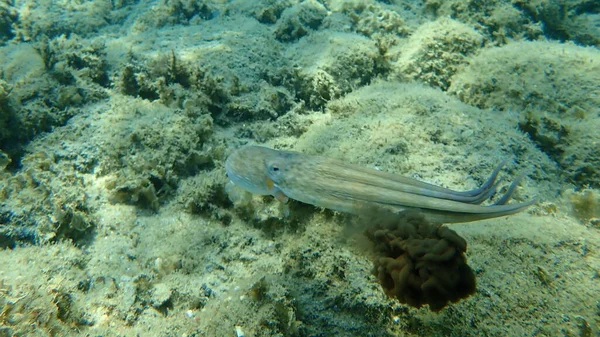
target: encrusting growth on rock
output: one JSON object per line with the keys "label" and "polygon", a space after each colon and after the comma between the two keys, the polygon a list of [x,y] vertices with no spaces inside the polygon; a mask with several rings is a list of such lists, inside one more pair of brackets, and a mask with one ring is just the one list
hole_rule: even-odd
{"label": "encrusting growth on rock", "polygon": [[467,248],[467,242],[454,231],[442,225],[427,222],[422,216],[414,212],[405,212],[400,214],[384,213],[372,213],[368,218],[370,224],[366,234],[374,246],[374,273],[377,277],[383,289],[388,296],[397,298],[400,302],[418,308],[428,303],[430,310],[437,312],[442,309],[450,302],[454,303],[473,294],[476,288],[475,275],[468,265],[464,254]]}

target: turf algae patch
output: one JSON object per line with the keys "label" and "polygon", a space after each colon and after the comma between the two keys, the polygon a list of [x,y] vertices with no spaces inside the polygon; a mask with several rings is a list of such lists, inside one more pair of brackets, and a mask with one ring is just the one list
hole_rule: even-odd
{"label": "turf algae patch", "polygon": [[[72,246],[61,243],[44,248],[36,247],[30,247],[19,250],[3,252],[8,259],[1,262],[0,283],[0,309],[0,333],[9,336],[39,336],[66,335],[76,334],[78,330],[91,325],[91,321],[81,297],[81,293],[77,288],[78,279],[83,276],[81,268],[85,266],[86,260],[81,258],[81,253]],[[21,269],[14,265],[18,261],[20,265],[29,262],[29,267]],[[28,282],[22,281],[29,278]]]}
{"label": "turf algae patch", "polygon": [[[34,46],[43,60],[46,68],[52,72],[70,72],[75,79],[90,84],[94,83],[104,87],[108,87],[110,83],[109,76],[109,66],[106,60],[106,53],[104,44],[99,40],[86,40],[74,34],[68,37],[64,35],[51,39],[47,38],[42,39]],[[64,75],[61,77],[68,77],[68,75]],[[87,98],[91,98],[88,93]]]}
{"label": "turf algae patch", "polygon": [[595,189],[584,189],[579,191],[569,191],[566,195],[571,204],[573,215],[584,222],[588,222],[597,227],[600,225],[600,192]]}
{"label": "turf algae patch", "polygon": [[34,243],[38,244],[58,241],[66,239],[80,245],[85,244],[90,238],[95,227],[95,219],[86,189],[83,177],[74,170],[64,161],[52,153],[40,151],[24,157],[22,164],[24,169],[10,176],[5,176],[0,182],[0,196],[1,204],[0,211],[3,215],[3,224],[0,228],[1,241],[3,248],[12,248],[25,243]]}
{"label": "turf algae patch", "polygon": [[153,58],[150,58],[132,53],[127,54],[128,62],[120,69],[116,85],[117,90],[124,94],[152,101],[158,101],[166,106],[179,107],[190,106],[205,107],[212,111],[221,111],[230,100],[229,88],[223,83],[223,76],[213,75],[203,68],[182,60],[175,52],[171,51]]}
{"label": "turf algae patch", "polygon": [[17,125],[18,118],[15,112],[15,108],[10,102],[9,95],[12,90],[12,86],[11,86],[0,78],[0,110],[3,112],[0,115],[0,143],[5,144],[0,149],[0,151],[6,151],[7,153],[3,152],[3,156],[7,158],[2,161],[6,164],[1,166],[5,167],[12,161],[11,157],[19,158],[22,144],[20,144],[17,130],[15,130],[14,125]]}

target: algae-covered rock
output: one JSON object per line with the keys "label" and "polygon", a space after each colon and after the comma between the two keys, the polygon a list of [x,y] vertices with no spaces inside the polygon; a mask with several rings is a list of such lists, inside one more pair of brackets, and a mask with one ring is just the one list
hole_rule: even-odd
{"label": "algae-covered rock", "polygon": [[11,160],[7,154],[1,151],[0,152],[0,172],[3,170],[10,164]]}
{"label": "algae-covered rock", "polygon": [[303,39],[294,46],[288,49],[287,55],[291,59],[295,59],[295,65],[294,80],[296,84],[298,98],[304,100],[309,108],[319,110],[330,100],[338,98],[351,91],[368,83],[373,79],[385,72],[385,67],[382,63],[382,57],[374,41],[356,34],[327,32],[314,34]]}
{"label": "algae-covered rock", "polygon": [[224,82],[223,76],[214,74],[201,67],[197,66],[191,62],[182,61],[181,57],[172,52],[149,58],[138,54],[128,53],[128,62],[119,70],[120,74],[116,82],[116,89],[124,94],[153,101],[158,101],[164,105],[176,107],[183,107],[185,103],[192,103],[198,106],[203,106],[212,110],[223,110],[230,99],[229,89]]}
{"label": "algae-covered rock", "polygon": [[201,173],[195,176],[184,179],[180,184],[176,201],[177,203],[182,205],[185,210],[191,213],[197,214],[206,212],[219,218],[220,214],[219,207],[223,207],[231,205],[225,193],[224,187],[228,180],[223,168],[219,168],[211,171]]}
{"label": "algae-covered rock", "polygon": [[147,30],[153,28],[158,28],[171,25],[192,25],[204,20],[209,20],[218,15],[218,10],[217,1],[204,1],[182,0],[161,0],[150,9],[142,14],[136,21],[134,25],[134,30]]}
{"label": "algae-covered rock", "polygon": [[90,110],[86,116],[77,116],[77,121],[56,129],[42,140],[29,145],[31,153],[24,156],[21,162],[22,169],[11,176],[0,178],[0,216],[6,225],[2,227],[1,237],[3,246],[13,247],[23,242],[52,242],[69,238],[78,244],[84,242],[95,229],[97,221],[96,208],[109,202],[133,205],[141,209],[157,210],[161,203],[169,199],[177,187],[179,180],[213,168],[217,150],[208,141],[212,133],[212,118],[205,112],[192,108],[177,110],[159,104],[117,95],[109,103],[101,104]]}
{"label": "algae-covered rock", "polygon": [[[127,60],[124,65],[118,66],[116,86],[121,93],[154,101],[158,101],[169,106],[183,108],[184,104],[191,102],[197,106],[207,109],[217,124],[226,125],[241,121],[245,122],[274,119],[286,113],[294,104],[294,98],[290,90],[290,69],[287,65],[288,61],[282,56],[281,43],[274,40],[268,27],[251,18],[238,17],[231,19],[218,17],[210,21],[203,21],[194,26],[168,27],[156,32],[140,34],[139,41],[142,46],[134,51],[122,50]],[[251,39],[245,34],[232,34],[231,27],[240,32],[253,31]],[[170,39],[173,33],[181,37],[176,41]],[[198,30],[202,31],[203,39],[198,40]],[[156,48],[164,52],[155,53]],[[148,38],[155,43],[148,43]]]}
{"label": "algae-covered rock", "polygon": [[590,185],[597,187],[600,183],[600,135],[597,131],[600,127],[600,95],[598,91],[600,84],[600,53],[597,49],[580,47],[570,44],[563,44],[551,42],[518,42],[501,47],[488,49],[470,59],[468,65],[454,76],[449,91],[465,102],[483,108],[493,108],[504,111],[511,110],[519,111],[521,117],[519,125],[539,147],[565,169],[572,182],[580,186]]}
{"label": "algae-covered rock", "polygon": [[241,7],[242,11],[247,10],[255,18],[260,22],[266,24],[274,24],[280,19],[282,14],[287,7],[288,9],[293,1],[287,0],[262,0],[250,2],[242,0],[235,2],[234,0],[236,9]]}
{"label": "algae-covered rock", "polygon": [[[6,152],[13,162],[18,163],[24,144],[41,131],[49,129],[55,111],[43,108],[42,99],[36,96],[41,92],[45,92],[49,89],[47,85],[48,76],[44,74],[44,64],[42,59],[31,45],[18,44],[0,48],[0,57],[3,61],[0,66],[0,149]],[[43,96],[45,102],[50,103],[55,97]]]}
{"label": "algae-covered rock", "polygon": [[449,0],[425,0],[426,12],[437,17],[451,17],[474,27],[488,39],[500,44],[506,43],[511,39],[525,39],[534,40],[542,36],[551,39],[562,41],[570,40],[582,45],[593,45],[598,46],[600,42],[599,28],[597,23],[599,19],[598,5],[586,0],[499,0],[477,1]]}
{"label": "algae-covered rock", "polygon": [[57,2],[49,1],[39,1],[29,0],[20,2],[19,11],[19,18],[15,25],[15,32],[19,39],[26,41],[35,41],[41,38],[48,37],[53,38],[64,34],[67,35],[74,33],[84,36],[88,36],[98,32],[102,28],[108,25],[115,16],[111,15],[113,9],[111,1],[74,1],[70,0]]}
{"label": "algae-covered rock", "polygon": [[289,42],[294,41],[308,34],[312,31],[316,31],[320,26],[327,15],[327,10],[320,2],[313,0],[308,0],[289,7],[284,10],[281,15],[281,19],[277,22],[275,30],[275,35],[277,39],[283,42]]}
{"label": "algae-covered rock", "polygon": [[[476,295],[435,315],[387,300],[371,273],[372,265],[359,238],[365,227],[349,223],[351,217],[292,201],[284,205],[271,197],[225,192],[224,158],[231,149],[250,142],[322,155],[401,174],[454,189],[469,189],[478,186],[501,160],[508,159],[497,194],[519,173],[527,174],[514,194],[517,201],[535,195],[551,202],[565,180],[561,169],[539,149],[553,138],[566,137],[557,121],[532,112],[530,126],[538,147],[518,127],[520,111],[505,108],[502,117],[464,103],[442,91],[481,48],[510,43],[514,39],[542,37],[550,17],[540,20],[523,9],[526,5],[516,0],[465,1],[319,0],[148,0],[9,0],[0,2],[0,321],[0,335],[128,335],[365,336],[477,335],[504,336],[531,330],[543,335],[593,335],[599,319],[587,298],[593,298],[597,232],[562,214],[545,215],[533,206],[531,212],[452,228],[469,240],[472,266],[482,286]],[[570,0],[593,23],[596,15],[594,1]],[[597,200],[584,193],[577,207],[584,210]],[[564,1],[529,1],[533,9]],[[583,108],[571,110],[579,119],[589,113]],[[428,84],[396,83],[397,79]],[[532,274],[522,267],[539,266]],[[418,73],[419,61],[428,69]]]}
{"label": "algae-covered rock", "polygon": [[600,219],[600,192],[596,189],[586,189],[579,191],[570,191],[566,194],[568,199],[571,203],[572,212],[575,216],[581,220],[589,221],[595,219],[596,224]]}
{"label": "algae-covered rock", "polygon": [[77,244],[86,240],[95,227],[95,219],[83,179],[68,166],[64,165],[54,154],[46,152],[37,152],[25,156],[22,161],[24,169],[13,176],[0,178],[0,212],[3,224],[0,228],[0,245],[4,248],[8,247],[13,248],[20,244],[27,243],[45,243],[68,239]]}
{"label": "algae-covered rock", "polygon": [[[86,260],[80,249],[64,242],[59,242],[51,245],[22,247],[14,250],[2,250],[6,257],[0,264],[2,275],[0,279],[0,287],[2,294],[0,301],[3,311],[0,317],[0,336],[43,336],[48,330],[64,336],[76,334],[77,327],[88,326],[90,317],[85,311],[79,299],[81,288],[77,289],[79,280],[86,274],[82,269]],[[32,262],[25,265],[28,260]]]}
{"label": "algae-covered rock", "polygon": [[367,36],[374,37],[381,35],[388,35],[405,36],[409,34],[411,30],[405,21],[402,15],[408,13],[402,13],[397,9],[393,10],[385,8],[378,4],[371,4],[363,2],[344,2],[342,6],[341,11],[351,18],[353,24],[356,31]]}
{"label": "algae-covered rock", "polygon": [[526,12],[513,5],[511,1],[501,0],[497,0],[483,1],[475,3],[471,1],[453,0],[446,1],[440,0],[425,0],[425,12],[440,18],[445,17],[449,17],[473,27],[488,38],[496,43],[504,43],[511,38],[523,38],[534,39],[543,34],[542,29],[537,21],[532,19]]}
{"label": "algae-covered rock", "polygon": [[12,89],[6,82],[0,79],[0,111],[3,111],[0,115],[0,145],[0,151],[6,151],[6,160],[10,161],[11,153],[16,154],[19,147],[15,144],[13,144],[15,137],[15,130],[14,126],[17,119],[13,106],[10,103],[9,94]]}
{"label": "algae-covered rock", "polygon": [[[438,89],[431,88],[418,84],[403,84],[391,82],[375,82],[327,104],[328,117],[316,122],[300,137],[294,148],[302,152],[336,158],[367,167],[409,176],[436,184],[453,183],[454,189],[469,189],[479,185],[497,164],[507,158],[521,168],[516,169],[513,163],[507,171],[514,179],[518,172],[526,172],[535,182],[526,187],[527,194],[551,196],[560,173],[555,164],[550,160],[515,127],[518,121],[518,115],[510,114],[499,120],[481,110],[463,103]],[[527,198],[523,195],[515,198]]]}
{"label": "algae-covered rock", "polygon": [[14,3],[10,1],[3,1],[0,5],[0,45],[6,41],[14,37],[13,25],[16,20],[18,16],[18,12],[14,7]]}
{"label": "algae-covered rock", "polygon": [[[213,147],[206,141],[212,133],[212,118],[208,114],[192,110],[174,110],[157,103],[151,103],[122,96],[120,101],[128,102],[126,106],[113,108],[111,121],[101,126],[102,133],[95,142],[99,148],[102,161],[95,171],[99,174],[109,176],[107,187],[111,193],[110,201],[135,205],[157,211],[160,201],[172,194],[181,178],[195,175],[199,172],[213,167]],[[132,108],[138,110],[138,115],[128,113]]]}
{"label": "algae-covered rock", "polygon": [[465,63],[466,57],[479,49],[483,41],[483,36],[471,27],[457,21],[447,18],[443,18],[420,26],[411,36],[406,44],[400,44],[390,50],[391,57],[396,59],[391,65],[393,75],[403,80],[418,80],[445,90],[450,86],[450,78],[456,73],[459,66]]}
{"label": "algae-covered rock", "polygon": [[535,22],[541,24],[544,34],[548,38],[563,41],[569,40],[582,45],[600,46],[600,25],[598,25],[600,18],[598,3],[591,2],[584,0],[537,0],[533,1],[521,0],[513,0],[514,6],[518,8]]}
{"label": "algae-covered rock", "polygon": [[85,110],[84,105],[93,104],[108,94],[102,86],[108,85],[107,67],[104,58],[104,50],[101,43],[89,43],[74,35],[69,38],[62,36],[51,39],[45,39],[35,44],[15,44],[0,48],[0,59],[8,61],[0,63],[0,107],[3,113],[0,117],[0,128],[11,125],[0,133],[0,146],[12,159],[17,166],[23,153],[22,147],[40,133],[49,131],[53,128],[64,125],[69,119]]}
{"label": "algae-covered rock", "polygon": [[36,48],[43,59],[46,68],[51,69],[64,69],[64,71],[72,73],[72,75],[68,75],[85,82],[92,82],[100,85],[106,87],[110,84],[106,56],[105,46],[100,40],[88,41],[83,39],[74,33],[68,36],[62,35],[53,39],[42,39]]}

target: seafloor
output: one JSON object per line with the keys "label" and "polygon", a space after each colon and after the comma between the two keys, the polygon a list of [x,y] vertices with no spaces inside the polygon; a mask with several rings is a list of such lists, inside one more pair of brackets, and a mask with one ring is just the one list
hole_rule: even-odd
{"label": "seafloor", "polygon": [[[185,0],[0,0],[0,336],[600,336],[600,2],[589,0],[398,0],[376,1],[307,0],[207,1]],[[540,201],[521,215],[450,226],[468,242],[467,259],[477,278],[477,293],[436,313],[410,307],[386,296],[373,273],[366,242],[351,217],[292,201],[287,210],[271,197],[252,196],[227,184],[223,163],[232,150],[249,143],[319,154],[461,190],[478,187],[497,163],[509,158],[500,191],[522,172],[527,173],[514,197],[516,203],[534,197]]]}

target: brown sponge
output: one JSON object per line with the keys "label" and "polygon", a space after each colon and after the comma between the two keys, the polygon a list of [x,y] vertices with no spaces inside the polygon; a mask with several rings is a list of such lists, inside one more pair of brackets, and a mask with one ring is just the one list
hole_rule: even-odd
{"label": "brown sponge", "polygon": [[441,225],[429,223],[417,213],[409,213],[405,212],[400,214],[385,214],[378,213],[377,217],[369,216],[371,224],[365,235],[373,242],[376,256],[374,260],[374,272],[387,295],[391,297],[396,297],[400,302],[418,308],[427,303],[432,311],[438,311],[445,307],[449,302],[456,302],[473,294],[476,287],[475,275],[467,264],[464,254],[467,248],[467,242],[454,231]]}

